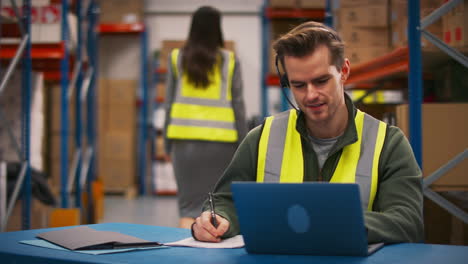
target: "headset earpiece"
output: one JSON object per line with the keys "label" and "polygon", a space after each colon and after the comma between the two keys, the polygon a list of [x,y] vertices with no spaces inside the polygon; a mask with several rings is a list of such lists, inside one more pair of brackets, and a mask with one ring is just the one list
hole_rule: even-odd
{"label": "headset earpiece", "polygon": [[287,74],[285,73],[286,74],[282,74],[280,78],[280,84],[282,88],[289,88],[289,80]]}
{"label": "headset earpiece", "polygon": [[277,55],[275,58],[275,65],[276,69],[279,79],[281,88],[289,88],[289,82],[288,77],[286,73],[282,74],[280,71],[279,66],[279,59]]}
{"label": "headset earpiece", "polygon": [[286,73],[282,74],[281,73],[278,66],[279,60],[278,56],[276,56],[275,60],[275,64],[280,83],[280,88],[283,94],[290,105],[295,109],[299,111],[299,107],[298,109],[291,101],[288,96],[286,90],[285,92],[285,88],[290,88],[289,85],[289,81],[288,77]]}

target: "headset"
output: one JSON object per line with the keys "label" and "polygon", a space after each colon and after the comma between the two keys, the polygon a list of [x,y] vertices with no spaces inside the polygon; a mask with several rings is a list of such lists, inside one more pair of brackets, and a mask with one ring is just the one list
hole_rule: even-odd
{"label": "headset", "polygon": [[281,73],[278,66],[278,62],[279,60],[278,55],[276,55],[275,60],[275,65],[277,73],[279,78],[281,89],[282,92],[285,97],[290,105],[295,109],[298,111],[300,111],[300,109],[292,103],[287,94],[286,89],[289,89],[289,80],[287,74],[288,73],[281,74]]}

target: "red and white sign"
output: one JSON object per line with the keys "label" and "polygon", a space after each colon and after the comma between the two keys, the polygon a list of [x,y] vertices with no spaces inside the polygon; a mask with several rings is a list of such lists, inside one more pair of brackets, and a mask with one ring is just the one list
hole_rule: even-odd
{"label": "red and white sign", "polygon": [[52,6],[47,6],[41,7],[41,11],[40,18],[41,16],[40,22],[43,23],[58,23],[61,19],[61,9],[59,5],[50,5]]}

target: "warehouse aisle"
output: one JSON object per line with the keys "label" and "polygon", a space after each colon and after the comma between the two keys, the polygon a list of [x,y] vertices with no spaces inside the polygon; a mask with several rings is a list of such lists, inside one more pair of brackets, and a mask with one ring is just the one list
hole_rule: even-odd
{"label": "warehouse aisle", "polygon": [[151,196],[137,197],[133,199],[127,199],[123,196],[105,196],[105,207],[104,216],[100,223],[121,222],[140,224],[174,227],[178,227],[178,219],[177,196]]}

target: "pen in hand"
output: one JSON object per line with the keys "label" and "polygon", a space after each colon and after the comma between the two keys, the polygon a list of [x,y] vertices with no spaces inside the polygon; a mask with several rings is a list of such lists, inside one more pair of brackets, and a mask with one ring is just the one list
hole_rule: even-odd
{"label": "pen in hand", "polygon": [[209,197],[209,200],[211,216],[211,222],[216,229],[218,225],[216,218],[215,209],[214,205],[213,196],[211,192],[208,193]]}

